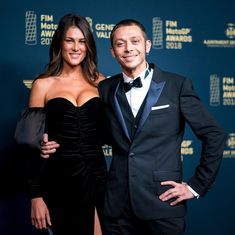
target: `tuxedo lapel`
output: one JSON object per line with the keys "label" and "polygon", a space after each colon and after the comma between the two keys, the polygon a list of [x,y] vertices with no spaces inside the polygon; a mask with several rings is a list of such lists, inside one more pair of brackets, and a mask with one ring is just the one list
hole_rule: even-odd
{"label": "tuxedo lapel", "polygon": [[[143,126],[151,111],[151,109],[157,102],[160,96],[165,84],[165,82],[162,78],[160,71],[155,66],[154,71],[153,78],[151,82],[149,90],[147,94],[146,100],[141,117],[140,118],[137,130],[136,131],[135,136],[137,135]],[[126,124],[121,108],[119,101],[118,103],[117,93],[121,84],[121,74],[115,78],[116,80],[115,85],[114,83],[110,90],[111,98],[111,105],[112,103],[114,113],[118,120],[125,135],[130,142],[132,138],[131,137]]]}
{"label": "tuxedo lapel", "polygon": [[116,115],[118,120],[119,120],[121,126],[127,138],[131,141],[130,135],[129,134],[128,129],[125,122],[124,117],[122,113],[120,105],[117,98],[117,94],[119,87],[121,83],[120,81],[119,81],[116,87],[113,98],[114,104],[113,102],[114,107],[114,111]]}
{"label": "tuxedo lapel", "polygon": [[152,106],[154,106],[157,102],[159,98],[165,84],[165,82],[163,81],[159,83],[156,82],[158,81],[152,80],[150,86],[148,93],[147,92],[146,102],[141,116],[136,134],[137,135],[139,131],[140,131],[144,124],[151,111]]}

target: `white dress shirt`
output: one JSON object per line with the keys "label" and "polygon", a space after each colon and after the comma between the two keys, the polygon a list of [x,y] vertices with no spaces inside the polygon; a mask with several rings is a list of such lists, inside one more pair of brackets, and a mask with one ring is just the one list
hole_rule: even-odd
{"label": "white dress shirt", "polygon": [[135,118],[137,114],[139,110],[139,109],[143,102],[146,96],[149,89],[152,78],[153,73],[153,69],[150,69],[148,65],[147,68],[142,72],[135,78],[134,79],[129,77],[124,73],[123,72],[123,76],[124,82],[128,82],[127,83],[131,82],[138,77],[140,77],[143,86],[139,88],[133,87],[130,91],[126,92],[126,97],[133,113],[133,114]]}

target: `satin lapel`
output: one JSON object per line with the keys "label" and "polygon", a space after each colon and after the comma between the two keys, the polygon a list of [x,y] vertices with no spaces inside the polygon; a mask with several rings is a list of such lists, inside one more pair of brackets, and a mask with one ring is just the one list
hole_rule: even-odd
{"label": "satin lapel", "polygon": [[151,109],[157,102],[159,98],[165,84],[165,82],[164,81],[159,83],[155,82],[157,81],[152,80],[148,93],[146,99],[146,101],[141,118],[139,122],[138,128],[136,132],[136,136],[137,135],[139,131],[140,131],[144,124],[151,111]]}
{"label": "satin lapel", "polygon": [[118,120],[119,120],[121,126],[127,138],[131,141],[131,138],[130,138],[128,130],[126,125],[125,122],[121,109],[120,105],[116,96],[118,90],[120,85],[120,82],[119,82],[115,90],[113,98],[114,104],[114,111],[116,115]]}

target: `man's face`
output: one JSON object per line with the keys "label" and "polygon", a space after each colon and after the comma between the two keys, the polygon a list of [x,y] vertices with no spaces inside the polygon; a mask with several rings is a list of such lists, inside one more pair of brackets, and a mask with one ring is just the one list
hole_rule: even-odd
{"label": "man's face", "polygon": [[150,52],[151,42],[145,39],[143,33],[139,27],[135,25],[129,26],[122,26],[114,32],[113,43],[113,47],[111,48],[111,52],[114,58],[116,58],[125,73],[130,76],[135,76],[142,72],[146,67],[146,53]]}

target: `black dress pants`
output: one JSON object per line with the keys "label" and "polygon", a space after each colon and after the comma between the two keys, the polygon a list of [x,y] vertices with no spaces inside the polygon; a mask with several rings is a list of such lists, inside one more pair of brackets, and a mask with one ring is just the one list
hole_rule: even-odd
{"label": "black dress pants", "polygon": [[183,217],[158,219],[154,220],[144,220],[137,218],[134,214],[129,200],[128,199],[123,212],[118,218],[113,218],[105,216],[104,221],[104,235],[183,235],[185,228],[185,218]]}

